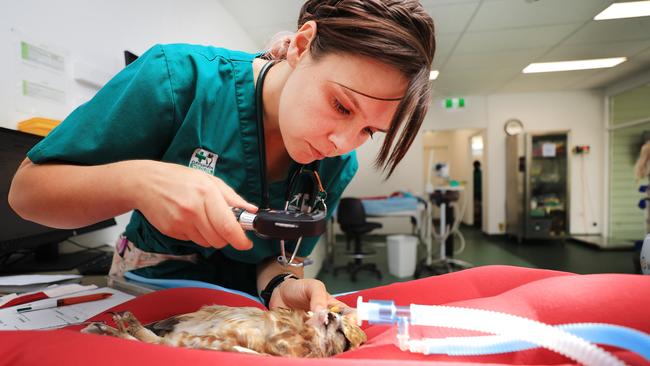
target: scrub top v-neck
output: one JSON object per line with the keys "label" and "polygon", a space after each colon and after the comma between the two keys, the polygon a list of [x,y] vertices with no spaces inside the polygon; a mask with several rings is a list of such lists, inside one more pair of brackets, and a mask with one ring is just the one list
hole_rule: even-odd
{"label": "scrub top v-neck", "polygon": [[[208,46],[174,44],[154,46],[113,78],[89,101],[76,109],[53,131],[27,154],[33,163],[61,162],[80,165],[96,165],[131,159],[149,159],[179,164],[204,171],[220,178],[250,203],[260,204],[261,193],[254,84],[252,62],[259,55]],[[196,253],[205,258],[212,256],[217,249],[201,247],[191,242],[173,239],[159,232],[137,209],[133,214],[125,232],[127,238],[139,248],[147,252],[183,255]],[[327,204],[330,214],[334,210],[344,189],[355,174],[358,164],[354,152],[338,157],[325,159],[320,163],[319,173],[327,194]],[[254,242],[253,250],[239,251],[228,245],[219,251],[231,261],[254,264],[279,254],[278,241],[264,240],[247,233]],[[283,208],[287,181],[270,183],[271,208]],[[319,238],[304,238],[298,256],[308,256]],[[156,276],[155,270],[148,275]]]}

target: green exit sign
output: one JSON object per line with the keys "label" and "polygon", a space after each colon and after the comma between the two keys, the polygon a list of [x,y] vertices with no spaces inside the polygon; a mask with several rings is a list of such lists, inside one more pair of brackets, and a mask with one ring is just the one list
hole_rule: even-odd
{"label": "green exit sign", "polygon": [[466,104],[464,98],[446,98],[444,101],[444,108],[449,109],[464,108]]}

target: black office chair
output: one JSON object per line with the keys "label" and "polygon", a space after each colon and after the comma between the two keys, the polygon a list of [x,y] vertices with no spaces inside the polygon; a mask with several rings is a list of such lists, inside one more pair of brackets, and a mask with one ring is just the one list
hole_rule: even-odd
{"label": "black office chair", "polygon": [[377,267],[375,263],[362,263],[363,258],[374,256],[376,251],[363,251],[361,240],[361,236],[382,227],[382,223],[370,222],[366,221],[366,214],[361,200],[356,198],[342,198],[337,209],[337,219],[342,230],[345,234],[346,238],[347,248],[350,249],[350,242],[351,238],[355,239],[354,251],[349,254],[354,260],[345,265],[334,268],[334,276],[336,276],[339,270],[344,269],[350,273],[351,281],[355,282],[357,273],[362,270],[366,270],[375,273],[379,279],[383,278],[381,272]]}

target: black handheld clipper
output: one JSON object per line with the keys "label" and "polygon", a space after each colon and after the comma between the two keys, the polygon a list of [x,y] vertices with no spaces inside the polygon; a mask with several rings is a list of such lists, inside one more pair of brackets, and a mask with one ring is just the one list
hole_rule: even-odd
{"label": "black handheld clipper", "polygon": [[251,213],[239,208],[231,208],[234,214],[243,229],[249,231],[254,231],[259,237],[266,238],[272,238],[286,240],[295,240],[301,237],[307,237],[318,236],[322,234],[326,231],[326,212],[318,210],[310,213],[306,213],[284,210],[270,210],[272,209],[261,210],[256,213]]}

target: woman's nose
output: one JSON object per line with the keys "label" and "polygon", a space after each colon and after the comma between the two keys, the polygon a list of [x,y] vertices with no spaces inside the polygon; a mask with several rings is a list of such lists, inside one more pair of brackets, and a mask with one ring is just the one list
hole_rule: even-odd
{"label": "woman's nose", "polygon": [[332,150],[330,156],[335,155],[341,155],[349,152],[353,150],[360,145],[359,138],[360,132],[352,129],[343,129],[338,131],[334,131],[329,134],[328,139],[332,146]]}

